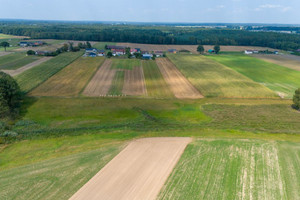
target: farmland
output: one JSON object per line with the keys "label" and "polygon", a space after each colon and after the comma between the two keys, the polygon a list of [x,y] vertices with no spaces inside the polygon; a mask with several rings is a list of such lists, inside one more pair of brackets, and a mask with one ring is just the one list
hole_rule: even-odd
{"label": "farmland", "polygon": [[167,55],[170,59],[176,66],[187,78],[204,96],[209,97],[222,97],[253,98],[262,97],[260,98],[276,97],[276,94],[267,88],[236,72],[225,66],[211,60],[203,56],[195,55]]}
{"label": "farmland", "polygon": [[253,56],[255,57],[263,60],[269,62],[279,65],[287,67],[295,70],[300,71],[300,58],[299,56],[289,55],[274,55],[254,54]]}
{"label": "farmland", "polygon": [[113,59],[112,66],[111,68],[114,69],[124,69],[131,70],[135,67],[141,66],[141,62],[140,60],[136,60],[122,59]]}
{"label": "farmland", "polygon": [[185,99],[195,99],[204,97],[199,93],[199,92],[178,70],[169,60],[165,58],[160,58],[162,59],[157,59],[156,63],[157,63],[160,70],[164,78],[172,91],[177,98]]}
{"label": "farmland", "polygon": [[142,63],[144,74],[146,87],[147,89],[147,93],[149,97],[164,98],[170,98],[174,97],[174,96],[170,90],[169,87],[163,77],[155,61],[143,61]]}
{"label": "farmland", "polygon": [[[299,149],[296,143],[278,142],[267,142],[252,140],[207,140],[198,140],[188,146],[172,174],[160,194],[159,199],[256,199],[297,199],[299,196],[300,185],[298,181],[300,177],[299,170]],[[291,155],[286,152],[293,152]],[[286,168],[287,164],[290,167]]]}
{"label": "farmland", "polygon": [[13,53],[8,55],[2,56],[0,58],[0,70],[14,70],[19,68],[30,63],[35,61],[39,59],[39,57],[35,56],[26,56],[26,53]]}
{"label": "farmland", "polygon": [[252,57],[243,55],[221,55],[217,56],[208,57],[232,69],[263,85],[269,88],[278,94],[282,97],[287,98],[291,98],[295,90],[300,87],[300,72],[281,66],[261,60],[257,58]]}
{"label": "farmland", "polygon": [[91,78],[104,61],[104,58],[99,57],[97,58],[87,58],[81,57],[66,67],[50,78],[45,82],[41,85],[32,91],[29,95],[36,96],[77,96],[84,88],[87,83]]}
{"label": "farmland", "polygon": [[74,53],[64,53],[54,58],[31,69],[26,71],[20,75],[16,76],[16,79],[21,88],[23,92],[28,92],[35,88],[62,69],[68,65],[80,56],[82,55],[82,52],[76,52]]}
{"label": "farmland", "polygon": [[110,95],[122,95],[122,91],[124,82],[124,71],[117,71],[115,74],[115,76],[112,82],[111,88],[110,89],[108,93]]}

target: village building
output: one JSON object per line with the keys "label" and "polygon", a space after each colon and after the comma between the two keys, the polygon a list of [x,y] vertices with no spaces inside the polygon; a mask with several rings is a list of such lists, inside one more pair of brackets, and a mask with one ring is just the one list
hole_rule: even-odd
{"label": "village building", "polygon": [[154,51],[154,53],[156,56],[157,57],[163,57],[164,56],[164,52],[162,51]]}
{"label": "village building", "polygon": [[168,52],[171,53],[176,54],[177,52],[177,50],[175,49],[168,49]]}
{"label": "village building", "polygon": [[148,60],[152,59],[153,55],[151,54],[144,54],[143,53],[142,58]]}

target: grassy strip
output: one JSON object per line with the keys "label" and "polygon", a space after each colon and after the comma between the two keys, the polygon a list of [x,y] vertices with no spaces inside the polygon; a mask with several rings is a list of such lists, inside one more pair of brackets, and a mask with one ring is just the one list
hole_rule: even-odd
{"label": "grassy strip", "polygon": [[[24,166],[2,171],[0,171],[0,185],[1,189],[0,194],[1,198],[6,199],[68,199],[79,189],[103,167],[121,150],[122,146],[119,142],[109,141],[99,139],[95,142],[96,137],[89,138],[89,142],[83,137],[76,138],[72,137],[61,140],[57,143],[53,141],[36,141],[36,149],[39,154],[39,156],[45,158],[50,154],[55,157],[59,154],[53,152],[49,149],[57,150],[64,154],[67,152],[73,151],[77,148],[89,148],[88,144],[93,145],[97,145],[97,150],[89,151],[82,153],[73,154],[65,157],[61,157],[52,159],[38,163]],[[22,154],[27,156],[35,152],[31,151],[26,154]],[[66,145],[67,143],[75,145],[74,146]],[[45,151],[40,152],[41,147]],[[43,146],[43,145],[47,145],[48,149]],[[25,151],[29,150],[28,147]]]}
{"label": "grassy strip", "polygon": [[110,90],[109,89],[108,95],[122,95],[122,91],[124,82],[124,73],[125,75],[124,71],[117,71],[115,74],[115,76],[112,83]]}
{"label": "grassy strip", "polygon": [[113,59],[113,60],[112,64],[111,69],[123,69],[132,70],[133,68],[133,67],[137,66],[141,66],[141,61],[137,59]]}
{"label": "grassy strip", "polygon": [[250,98],[257,98],[276,97],[276,94],[267,88],[236,72],[226,67],[203,56],[197,55],[177,55],[171,54],[167,56],[171,59],[171,60],[180,70],[195,87],[203,94],[207,97],[227,97]]}
{"label": "grassy strip", "polygon": [[24,57],[19,58],[21,59],[13,60],[10,62],[0,65],[0,69],[9,70],[15,70],[26,65],[35,61],[39,59],[40,59],[40,57],[34,56],[28,56]]}
{"label": "grassy strip", "polygon": [[155,61],[142,61],[142,63],[147,91],[148,96],[152,97],[165,98],[170,98],[174,97],[173,93],[170,90],[164,79],[161,74]]}
{"label": "grassy strip", "polygon": [[[254,199],[297,199],[300,189],[299,181],[296,181],[299,176],[299,164],[299,149],[296,143],[292,143],[283,142],[279,143],[253,140],[199,140],[189,145],[166,183],[159,196],[159,199],[249,199],[252,197]],[[282,159],[295,162],[288,162],[289,167],[285,168],[282,164]],[[282,151],[282,144],[287,151],[296,153],[288,154]],[[295,173],[298,176],[290,179]]]}
{"label": "grassy strip", "polygon": [[82,90],[101,64],[104,62],[104,57],[88,58],[81,57],[60,71],[38,87],[33,90],[29,95],[36,96],[77,96]]}
{"label": "grassy strip", "polygon": [[257,58],[252,57],[243,55],[220,55],[216,56],[210,56],[209,58],[221,63],[238,72],[244,75],[257,82],[262,84],[281,95],[287,98],[291,98],[295,90],[300,87],[300,72],[284,67],[271,63],[266,62]]}
{"label": "grassy strip", "polygon": [[61,54],[56,57],[33,68],[24,72],[16,77],[16,79],[21,88],[22,91],[27,92],[28,92],[35,88],[52,76],[62,69],[68,65],[80,56],[81,56],[83,52],[71,52],[69,53],[65,53]]}

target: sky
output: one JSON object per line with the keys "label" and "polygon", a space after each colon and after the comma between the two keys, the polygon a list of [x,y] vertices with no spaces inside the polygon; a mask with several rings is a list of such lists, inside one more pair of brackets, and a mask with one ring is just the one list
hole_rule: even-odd
{"label": "sky", "polygon": [[201,23],[266,23],[289,24],[300,24],[300,0],[146,0],[68,0],[0,0],[0,19],[23,19],[46,20],[90,21],[117,21],[140,22],[178,22]]}

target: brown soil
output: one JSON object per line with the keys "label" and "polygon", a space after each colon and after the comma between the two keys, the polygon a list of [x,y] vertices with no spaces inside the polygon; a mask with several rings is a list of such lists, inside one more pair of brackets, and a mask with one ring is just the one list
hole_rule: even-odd
{"label": "brown soil", "polygon": [[156,62],[164,78],[169,86],[171,90],[174,94],[176,98],[183,99],[194,99],[203,98],[203,97],[200,93],[182,74],[176,67],[175,65],[166,58],[159,58],[161,59],[156,59]]}
{"label": "brown soil", "polygon": [[132,142],[110,162],[76,193],[69,200],[82,200],[86,199],[93,200],[99,199],[120,200],[149,200],[156,199],[159,192],[181,156],[186,146],[191,140],[190,138],[148,138],[144,139],[140,139]]}
{"label": "brown soil", "polygon": [[257,58],[259,58],[265,61],[273,63],[278,65],[285,66],[285,67],[299,71],[300,71],[300,58],[299,56],[289,55],[268,55],[254,54],[253,56]]}
{"label": "brown soil", "polygon": [[131,70],[125,70],[124,84],[123,87],[122,93],[126,95],[138,96],[147,94],[147,91],[145,85],[143,69],[142,67],[135,67]]}
{"label": "brown soil", "polygon": [[83,93],[84,95],[89,96],[106,96],[112,84],[113,79],[115,75],[116,71],[115,69],[111,69],[112,60],[108,59],[107,59],[96,73],[85,89]]}

